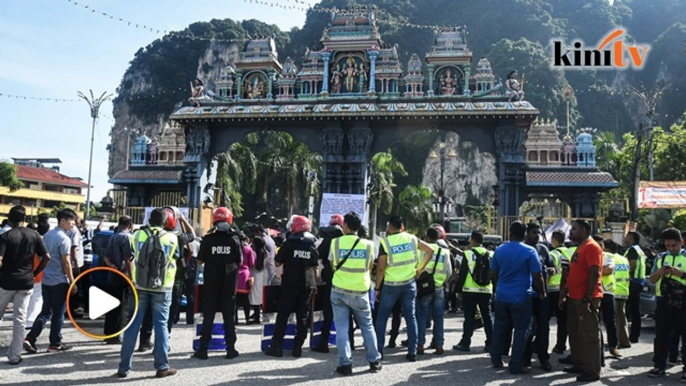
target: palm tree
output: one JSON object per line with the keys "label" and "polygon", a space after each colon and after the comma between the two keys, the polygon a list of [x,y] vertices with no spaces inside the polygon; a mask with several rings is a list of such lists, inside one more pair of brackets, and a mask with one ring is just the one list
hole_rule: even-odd
{"label": "palm tree", "polygon": [[394,174],[399,174],[402,176],[407,176],[407,172],[401,162],[393,156],[390,148],[388,151],[378,153],[373,156],[369,165],[369,179],[370,213],[370,235],[376,234],[377,218],[377,211],[380,207],[384,214],[388,215],[392,212],[394,195],[393,190],[396,186],[393,181],[394,179]]}
{"label": "palm tree", "polygon": [[250,193],[255,191],[257,176],[257,159],[251,148],[241,143],[237,142],[232,144],[226,152],[217,155],[216,159],[218,163],[217,170],[216,184],[222,193],[218,204],[231,208],[234,214],[239,218],[243,212],[242,202],[243,203],[242,189]]}
{"label": "palm tree", "polygon": [[[280,187],[287,201],[289,214],[295,214],[302,208],[301,204],[309,192],[310,182],[307,177],[310,171],[320,172],[322,161],[321,155],[311,152],[304,143],[295,141],[290,134],[281,132],[270,132],[265,139],[267,147],[265,151],[261,156],[262,166],[261,190],[263,194],[262,199],[266,203],[268,199],[268,187],[272,184]],[[318,181],[313,181],[314,195],[318,195]]]}
{"label": "palm tree", "polygon": [[435,216],[435,212],[433,206],[433,193],[429,188],[423,185],[415,186],[409,185],[398,195],[399,201],[398,213],[403,217],[407,231],[418,235],[422,230],[427,229]]}
{"label": "palm tree", "polygon": [[618,178],[618,170],[619,164],[616,156],[621,150],[621,148],[614,133],[609,131],[602,131],[595,135],[594,141],[597,151],[597,156],[596,156],[598,168],[602,170],[607,171],[614,175],[615,178]]}

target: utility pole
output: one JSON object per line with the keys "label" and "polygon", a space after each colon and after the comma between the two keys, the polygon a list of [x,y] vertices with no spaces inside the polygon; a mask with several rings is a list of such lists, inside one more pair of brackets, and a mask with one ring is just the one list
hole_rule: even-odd
{"label": "utility pole", "polygon": [[91,89],[90,92],[90,99],[80,91],[77,92],[78,97],[83,99],[88,103],[90,110],[92,121],[92,127],[90,151],[88,179],[87,194],[86,211],[84,220],[88,220],[90,216],[91,198],[90,200],[91,188],[92,162],[93,154],[94,131],[99,113],[99,109],[102,104],[113,96],[113,94],[108,94],[105,91],[99,98],[95,98]]}

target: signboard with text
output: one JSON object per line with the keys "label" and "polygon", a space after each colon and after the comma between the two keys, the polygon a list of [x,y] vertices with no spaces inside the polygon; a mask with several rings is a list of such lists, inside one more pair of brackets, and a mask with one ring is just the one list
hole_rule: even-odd
{"label": "signboard with text", "polygon": [[671,209],[686,208],[686,181],[641,181],[639,185],[638,195],[637,199],[639,208],[644,209]]}
{"label": "signboard with text", "polygon": [[341,214],[343,215],[353,210],[361,216],[363,225],[367,225],[367,215],[365,210],[366,206],[366,196],[363,194],[348,194],[324,193],[322,197],[319,226],[328,226],[330,217],[335,214]]}

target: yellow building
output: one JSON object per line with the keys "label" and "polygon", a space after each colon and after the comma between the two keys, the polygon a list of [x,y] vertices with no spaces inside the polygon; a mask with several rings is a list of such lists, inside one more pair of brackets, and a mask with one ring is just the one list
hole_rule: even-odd
{"label": "yellow building", "polygon": [[58,168],[48,168],[42,165],[47,164],[61,163],[60,159],[22,159],[14,158],[18,179],[22,181],[24,187],[11,193],[7,187],[0,187],[0,219],[4,219],[13,205],[22,205],[26,208],[27,222],[33,216],[37,216],[39,211],[48,212],[64,203],[67,208],[71,208],[81,214],[85,197],[82,193],[87,186],[82,180],[66,176],[60,173]]}

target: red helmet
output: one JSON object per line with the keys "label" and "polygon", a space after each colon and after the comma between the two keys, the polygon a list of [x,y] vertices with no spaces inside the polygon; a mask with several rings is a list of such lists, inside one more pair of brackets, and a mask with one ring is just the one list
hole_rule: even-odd
{"label": "red helmet", "polygon": [[309,219],[307,217],[303,216],[296,216],[293,220],[291,225],[290,230],[292,234],[303,232],[307,232],[311,231],[311,223]]}
{"label": "red helmet", "polygon": [[167,215],[166,221],[164,225],[164,229],[167,230],[172,230],[176,229],[177,223],[175,214],[173,210],[169,208],[165,208]]}
{"label": "red helmet", "polygon": [[344,220],[344,219],[343,215],[339,214],[335,214],[330,217],[329,225],[336,225],[343,226]]}
{"label": "red helmet", "polygon": [[214,223],[223,222],[227,222],[232,225],[233,219],[233,215],[230,209],[225,207],[218,207],[213,213],[213,225]]}
{"label": "red helmet", "polygon": [[446,231],[442,225],[435,223],[430,226],[430,227],[435,229],[438,231],[439,235],[439,239],[446,239],[447,237]]}

